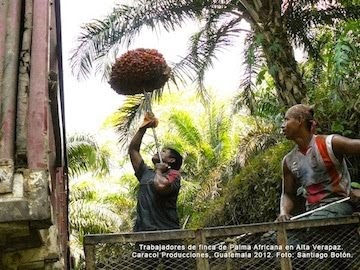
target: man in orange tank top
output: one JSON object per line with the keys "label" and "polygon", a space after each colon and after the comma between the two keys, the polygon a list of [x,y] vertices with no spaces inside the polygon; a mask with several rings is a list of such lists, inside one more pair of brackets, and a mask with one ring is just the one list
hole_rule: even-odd
{"label": "man in orange tank top", "polygon": [[293,150],[284,157],[282,165],[283,174],[282,187],[282,193],[278,221],[285,221],[290,219],[297,193],[303,195],[306,200],[306,210],[312,210],[339,200],[343,198],[350,197],[350,202],[346,201],[338,204],[334,204],[322,210],[315,212],[306,218],[321,218],[348,215],[353,213],[352,204],[359,202],[360,193],[359,190],[352,190],[350,185],[351,181],[344,157],[347,155],[360,155],[360,139],[352,139],[338,135],[314,135],[316,123],[314,119],[314,111],[312,107],[301,104],[292,107],[286,112],[282,128],[282,130],[287,139],[294,141],[296,145]]}

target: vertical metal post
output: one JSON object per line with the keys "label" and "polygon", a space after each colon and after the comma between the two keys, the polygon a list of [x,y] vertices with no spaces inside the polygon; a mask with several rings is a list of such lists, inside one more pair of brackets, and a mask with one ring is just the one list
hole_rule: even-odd
{"label": "vertical metal post", "polygon": [[199,247],[204,246],[202,247],[206,246],[206,238],[204,234],[203,230],[199,229],[200,230],[197,230],[195,234],[196,234],[195,241],[196,239],[196,251],[198,254],[202,254],[205,256],[197,256],[196,259],[197,270],[210,270],[208,258],[206,258],[205,253],[208,251],[201,248]]}
{"label": "vertical metal post", "polygon": [[[232,253],[235,251],[234,248],[231,248],[231,244],[232,244],[236,245],[236,241],[232,239],[228,238],[229,239],[225,239],[225,242],[227,249],[226,248],[226,253],[229,255]],[[231,264],[233,260],[230,256],[229,256],[226,259],[226,270],[231,270],[232,268]]]}
{"label": "vertical metal post", "polygon": [[[0,57],[5,61],[0,63],[2,65],[2,81],[0,85],[1,97],[0,101],[1,103],[1,110],[0,112],[1,118],[0,122],[2,135],[0,139],[0,152],[1,158],[9,161],[14,159],[15,143],[16,108],[18,75],[20,31],[21,23],[21,16],[22,0],[14,0],[8,2],[6,18],[6,29],[1,29],[1,42],[0,46],[6,46],[0,50]],[[2,3],[2,9],[6,8],[5,3]],[[2,18],[0,22],[4,23],[4,18]],[[3,15],[5,9],[0,13]],[[6,32],[5,37],[3,35],[5,30]],[[5,44],[3,43],[5,38]]]}
{"label": "vertical metal post", "polygon": [[31,51],[33,16],[33,1],[24,1],[25,5],[24,16],[24,27],[20,54],[19,69],[18,87],[17,106],[16,129],[16,147],[15,158],[17,166],[26,166],[26,150],[27,120],[28,98],[28,92],[30,81],[30,76],[29,72],[31,65]]}
{"label": "vertical metal post", "polygon": [[277,231],[277,240],[279,247],[280,245],[283,247],[281,251],[281,255],[282,255],[280,258],[281,270],[292,270],[292,265],[290,256],[288,256],[288,251],[284,248],[288,245],[287,238],[287,233],[284,227],[283,222],[282,224],[281,222],[280,227]]}
{"label": "vertical metal post", "polygon": [[94,245],[90,245],[86,244],[84,245],[85,259],[85,269],[88,270],[95,270],[95,247]]}
{"label": "vertical metal post", "polygon": [[[3,89],[3,75],[5,64],[5,53],[6,49],[5,48],[6,40],[6,36],[7,22],[8,4],[8,0],[0,0],[0,100],[1,100]],[[1,110],[1,102],[0,104],[0,112]]]}
{"label": "vertical metal post", "polygon": [[31,50],[31,65],[30,76],[28,108],[27,120],[28,124],[27,129],[27,156],[28,166],[30,170],[47,169],[48,165],[49,115],[49,95],[48,91],[49,59],[49,8],[50,2],[47,0],[38,0],[33,2],[33,22]]}

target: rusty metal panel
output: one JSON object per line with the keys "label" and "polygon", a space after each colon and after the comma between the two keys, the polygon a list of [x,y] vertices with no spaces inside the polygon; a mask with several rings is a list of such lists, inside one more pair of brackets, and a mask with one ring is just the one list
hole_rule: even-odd
{"label": "rusty metal panel", "polygon": [[18,83],[17,103],[16,126],[16,140],[15,163],[17,167],[27,167],[27,154],[26,150],[27,132],[27,122],[28,100],[28,94],[30,79],[31,51],[32,32],[33,10],[33,1],[24,1],[24,8],[22,32],[22,42],[20,52]]}
{"label": "rusty metal panel", "polygon": [[15,137],[16,113],[17,84],[18,70],[19,48],[21,16],[21,0],[13,0],[6,3],[2,2],[3,6],[8,6],[0,13],[5,13],[5,21],[6,29],[1,28],[0,33],[0,44],[3,49],[0,50],[0,70],[1,74],[0,79],[0,91],[1,95],[0,104],[0,124],[1,128],[0,141],[0,193],[11,193],[13,183],[14,161]]}
{"label": "rusty metal panel", "polygon": [[48,166],[47,154],[48,146],[48,116],[49,110],[48,77],[49,43],[48,45],[49,35],[49,0],[39,0],[34,1],[33,22],[33,29],[31,53],[31,62],[29,97],[27,145],[28,156],[28,167],[35,170],[42,169],[46,169]]}
{"label": "rusty metal panel", "polygon": [[[66,169],[65,128],[64,128],[62,88],[61,44],[60,19],[60,0],[0,0],[0,163],[0,207],[4,210],[0,218],[2,238],[20,236],[19,241],[24,237],[16,227],[11,225],[21,224],[25,227],[27,234],[24,244],[24,250],[33,233],[41,229],[55,229],[58,233],[54,242],[59,244],[61,251],[55,258],[61,257],[65,267],[69,270],[68,227],[68,197]],[[2,250],[12,242],[5,239],[0,245]]]}
{"label": "rusty metal panel", "polygon": [[6,16],[6,33],[5,46],[4,63],[3,76],[3,80],[1,92],[2,93],[1,100],[1,129],[2,135],[0,139],[0,158],[5,159],[14,159],[15,137],[16,105],[18,69],[19,49],[21,17],[21,12],[22,0],[13,0],[8,3],[8,8]]}
{"label": "rusty metal panel", "polygon": [[68,263],[67,253],[68,251],[68,210],[67,205],[68,207],[67,196],[67,181],[66,177],[64,173],[64,169],[65,168],[61,167],[57,169],[56,180],[56,184],[54,192],[55,199],[53,204],[54,210],[56,217],[56,223],[58,228],[60,244],[60,247],[67,265]]}

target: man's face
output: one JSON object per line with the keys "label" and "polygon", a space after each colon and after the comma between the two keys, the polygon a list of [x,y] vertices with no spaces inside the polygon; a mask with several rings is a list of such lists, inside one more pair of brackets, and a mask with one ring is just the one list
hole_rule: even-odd
{"label": "man's face", "polygon": [[294,139],[299,130],[300,126],[301,123],[299,119],[294,117],[294,114],[291,113],[291,111],[287,111],[284,118],[284,121],[281,127],[283,133],[287,139]]}
{"label": "man's face", "polygon": [[[162,149],[161,153],[160,151],[161,158],[164,163],[172,163],[174,162],[174,158],[172,157],[169,149]],[[160,163],[160,161],[158,153],[155,153],[152,158],[152,162],[155,163],[153,164]]]}

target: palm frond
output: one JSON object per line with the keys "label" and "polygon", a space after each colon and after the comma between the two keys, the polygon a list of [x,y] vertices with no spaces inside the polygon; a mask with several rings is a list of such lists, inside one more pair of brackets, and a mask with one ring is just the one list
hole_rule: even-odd
{"label": "palm frond", "polygon": [[200,187],[193,202],[196,209],[197,208],[202,207],[206,201],[212,201],[217,197],[220,195],[220,186],[222,179],[222,168],[220,167],[214,167],[216,168],[212,168],[211,173],[210,171],[209,176],[200,183]]}
{"label": "palm frond", "polygon": [[117,129],[117,133],[119,136],[119,142],[122,147],[125,147],[128,143],[130,139],[129,134],[133,134],[131,132],[136,121],[140,119],[140,115],[144,110],[144,105],[145,107],[144,100],[145,100],[144,95],[135,95],[133,96],[128,96],[122,105],[119,109],[115,114],[114,120],[114,125]]}
{"label": "palm frond", "polygon": [[193,121],[193,119],[188,112],[180,112],[176,113],[174,112],[170,117],[169,119],[170,123],[176,126],[177,130],[180,135],[188,144],[193,145],[199,145],[202,141],[202,137]]}
{"label": "palm frond", "polygon": [[194,70],[197,75],[196,79],[199,91],[206,89],[203,84],[205,76],[205,72],[210,68],[213,67],[213,60],[217,59],[216,55],[220,52],[233,45],[233,39],[238,37],[239,24],[242,20],[242,17],[231,17],[227,14],[222,15],[216,13],[210,16],[203,28],[197,33],[192,36],[191,41],[191,51],[186,61],[192,64]]}
{"label": "palm frond", "polygon": [[[263,151],[283,139],[283,136],[280,134],[278,126],[262,121],[262,123],[260,126],[258,123],[249,131],[248,131],[246,135],[241,138],[241,142],[239,146],[238,154],[237,158],[236,158],[241,167],[244,166],[249,159],[262,151]],[[257,122],[262,120],[256,120]]]}
{"label": "palm frond", "polygon": [[91,183],[87,181],[74,182],[74,180],[70,181],[70,186],[69,199],[70,201],[83,200],[88,200],[90,201],[95,199],[98,195],[98,191],[96,190],[96,186]]}
{"label": "palm frond", "polygon": [[198,182],[194,181],[188,181],[184,179],[181,181],[182,185],[179,193],[178,202],[178,206],[179,216],[185,216],[186,213],[190,213],[193,208],[193,202],[200,187]]}
{"label": "palm frond", "polygon": [[[103,73],[108,76],[105,71],[109,71],[109,64],[114,60],[122,45],[129,46],[144,27],[156,30],[161,26],[167,31],[171,31],[182,25],[182,23],[189,19],[194,19],[201,8],[194,4],[193,1],[172,1],[148,0],[146,1],[135,1],[133,5],[118,5],[107,17],[102,20],[94,20],[90,23],[86,24],[82,27],[82,33],[79,37],[77,46],[74,50],[70,59],[72,72],[78,79],[86,78],[93,67],[93,62],[97,65],[96,70]],[[109,61],[102,61],[105,59],[109,59]]]}
{"label": "palm frond", "polygon": [[[290,39],[298,46],[303,45],[306,51],[313,57],[318,57],[318,50],[313,45],[315,40],[316,32],[314,31],[317,27],[326,25],[335,26],[344,21],[359,19],[360,15],[360,7],[353,5],[350,7],[344,7],[337,4],[335,5],[330,2],[324,4],[324,1],[296,1],[291,5],[290,5],[284,17],[285,23]],[[319,4],[323,4],[320,9]]]}
{"label": "palm frond", "polygon": [[125,100],[119,109],[105,120],[105,126],[115,127],[118,135],[118,141],[122,149],[126,149],[132,137],[134,130],[138,123],[143,113],[147,111],[152,111],[152,104],[160,100],[163,93],[163,89],[159,89],[145,95],[149,95],[149,102],[146,101],[144,94],[133,95],[131,96],[127,96]]}
{"label": "palm frond", "polygon": [[109,209],[109,204],[103,204],[98,202],[82,200],[77,200],[70,202],[69,206],[69,210],[70,224],[72,228],[84,234],[89,233],[101,233],[118,232],[123,223],[123,221],[118,214]]}
{"label": "palm frond", "polygon": [[219,104],[213,101],[205,107],[207,116],[206,121],[208,126],[207,128],[209,137],[208,140],[211,146],[214,157],[214,161],[219,162],[219,161],[226,162],[230,156],[233,140],[232,142],[231,122],[233,119],[229,116],[224,104]]}
{"label": "palm frond", "polygon": [[69,173],[70,177],[76,176],[86,172],[91,172],[98,176],[105,175],[109,173],[109,163],[110,153],[104,148],[99,147],[95,139],[92,135],[86,134],[75,134],[67,138],[68,144],[67,142],[68,147],[67,150],[69,165]]}
{"label": "palm frond", "polygon": [[[359,70],[359,63],[360,57],[358,52],[360,51],[360,46],[359,42],[354,42],[354,39],[359,41],[360,35],[357,31],[357,35],[353,33],[348,33],[350,34],[338,37],[334,45],[333,52],[334,50],[333,58],[332,58],[334,65],[333,64],[334,70],[333,74],[336,75],[331,78],[332,84],[341,88],[341,84],[346,78],[351,70]],[[354,74],[353,79],[358,81],[359,77]]]}
{"label": "palm frond", "polygon": [[260,72],[264,64],[264,60],[260,46],[262,37],[261,34],[257,35],[251,33],[247,35],[245,46],[245,57],[243,65],[245,68],[244,76],[241,81],[239,86],[239,90],[238,94],[234,97],[233,102],[233,113],[239,112],[245,105],[252,114],[256,109],[256,102],[255,98],[256,84],[256,79]]}
{"label": "palm frond", "polygon": [[198,163],[205,159],[210,160],[214,158],[212,146],[205,140],[204,140],[203,136],[199,128],[194,121],[193,117],[191,117],[191,114],[185,111],[174,111],[169,118],[170,123],[175,127],[177,132],[182,139],[186,144],[190,146],[187,149],[192,151],[187,155],[190,157],[194,157],[196,162],[198,168]]}

